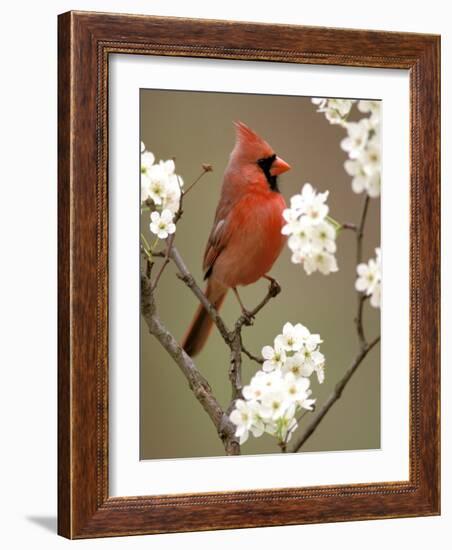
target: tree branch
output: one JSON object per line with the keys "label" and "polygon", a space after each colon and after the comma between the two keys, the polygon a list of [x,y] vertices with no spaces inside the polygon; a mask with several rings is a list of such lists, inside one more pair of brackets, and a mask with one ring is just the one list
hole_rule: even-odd
{"label": "tree branch", "polygon": [[357,229],[357,249],[356,264],[359,265],[362,261],[362,244],[364,232],[364,228],[368,210],[370,199],[369,195],[366,195],[364,202],[360,223]]}
{"label": "tree branch", "polygon": [[[190,387],[214,423],[221,438],[228,454],[240,454],[240,446],[235,436],[235,428],[229,420],[229,415],[235,405],[235,401],[242,396],[242,381],[241,376],[242,352],[260,364],[264,362],[244,349],[241,336],[242,327],[252,325],[252,320],[271,299],[279,294],[281,289],[276,281],[267,277],[271,282],[265,297],[251,312],[242,314],[236,322],[233,330],[229,331],[216,309],[207,298],[187,268],[180,254],[174,245],[175,233],[167,239],[165,252],[154,253],[151,255],[165,258],[153,282],[149,279],[153,262],[147,250],[141,249],[146,261],[146,274],[142,276],[142,312],[148,325],[150,332],[154,335],[173,358],[189,381]],[[232,389],[231,402],[225,414],[215,399],[207,382],[197,370],[193,362],[161,322],[156,313],[156,308],[154,298],[154,292],[166,267],[172,259],[178,271],[177,275],[192,291],[207,311],[230,350],[230,358],[229,377]],[[204,164],[202,172],[194,182],[181,194],[179,208],[174,217],[175,225],[180,219],[183,212],[183,200],[185,196],[202,177],[206,173],[213,169],[210,165]]]}
{"label": "tree branch", "polygon": [[277,281],[268,277],[267,277],[270,281],[267,293],[261,302],[252,310],[247,314],[242,314],[239,318],[236,324],[236,331],[240,331],[244,325],[250,326],[252,324],[252,320],[265,306],[271,299],[275,297],[281,292],[281,288]]}
{"label": "tree branch", "polygon": [[242,352],[251,360],[261,365],[264,363],[264,359],[254,354],[247,350],[243,344],[243,340],[241,345],[242,349]]}
{"label": "tree branch", "polygon": [[[334,390],[322,407],[298,438],[294,444],[291,452],[298,452],[304,444],[314,432],[325,416],[333,405],[341,396],[344,389],[353,375],[368,353],[380,340],[380,335],[369,344],[368,344],[365,336],[363,324],[363,307],[368,296],[358,293],[357,304],[357,313],[355,319],[355,323],[358,336],[360,349],[358,354],[352,364],[346,372],[342,379],[337,383]],[[351,229],[356,232],[356,261],[358,266],[362,261],[362,245],[365,225],[370,199],[366,194],[359,225],[345,224],[341,227]]]}
{"label": "tree branch", "polygon": [[340,381],[336,385],[333,391],[321,408],[294,443],[291,452],[298,452],[304,444],[314,432],[325,416],[331,408],[339,399],[348,383],[368,353],[380,340],[380,336],[379,336],[364,347],[359,353]]}
{"label": "tree branch", "polygon": [[[214,170],[210,164],[202,164],[202,171],[198,177],[191,183],[185,191],[182,190],[179,179],[179,176],[177,176],[181,192],[178,209],[174,216],[174,225],[178,222],[182,216],[183,212],[183,201],[185,196],[202,178],[205,174]],[[155,290],[164,271],[170,260],[169,260],[171,251],[175,238],[175,232],[168,237],[166,244],[166,251],[164,254],[164,260],[156,276],[152,286],[152,290]],[[149,246],[145,239],[145,243]],[[145,251],[149,257],[146,249]],[[144,239],[143,234],[142,237]]]}
{"label": "tree branch", "polygon": [[[370,198],[367,194],[364,203],[361,218],[356,234],[356,267],[362,262],[362,246],[364,229]],[[366,345],[366,341],[363,324],[363,306],[367,296],[361,293],[357,293],[357,313],[355,321],[360,347],[362,351]]]}
{"label": "tree branch", "polygon": [[202,166],[202,170],[203,170],[199,176],[187,187],[183,194],[183,196],[187,195],[190,191],[200,180],[207,172],[209,172],[213,171],[213,169],[212,165],[203,162]]}
{"label": "tree branch", "polygon": [[169,259],[170,252],[174,242],[175,234],[174,232],[173,234],[168,237],[166,250],[165,254],[164,259],[156,276],[152,285],[152,290],[154,291],[155,290],[162,275],[164,271],[170,260]]}
{"label": "tree branch", "polygon": [[341,229],[345,229],[353,231],[357,231],[358,229],[356,225],[354,224],[349,223],[345,223],[341,225]]}
{"label": "tree branch", "polygon": [[261,364],[264,362],[244,349],[242,339],[242,330],[243,326],[250,326],[254,318],[265,306],[271,299],[275,297],[281,292],[281,288],[277,281],[269,278],[270,282],[267,293],[263,299],[251,312],[242,314],[238,319],[233,330],[230,334],[230,342],[231,356],[229,374],[232,390],[231,402],[227,412],[229,413],[234,409],[235,400],[241,398],[243,389],[241,368],[242,366],[242,353]]}
{"label": "tree branch", "polygon": [[192,291],[207,311],[215,324],[226,343],[230,346],[230,333],[215,307],[211,303],[207,298],[204,293],[198,285],[186,266],[180,254],[175,246],[173,246],[170,251],[170,256],[177,268],[179,272],[178,276]]}
{"label": "tree branch", "polygon": [[[232,388],[231,404],[227,411],[233,410],[234,401],[242,396],[241,366],[242,362],[241,354],[244,352],[251,358],[251,354],[243,349],[241,333],[243,326],[251,323],[250,317],[255,317],[269,301],[280,293],[281,289],[279,285],[276,281],[272,280],[269,286],[267,293],[261,302],[251,311],[249,315],[242,314],[237,321],[233,330],[229,331],[215,307],[209,301],[190,273],[176,247],[173,245],[170,251],[170,256],[179,271],[178,276],[192,291],[206,309],[219,331],[225,342],[230,349],[231,355],[229,373],[229,377]],[[259,362],[258,358],[254,358]]]}
{"label": "tree branch", "polygon": [[142,272],[141,277],[141,312],[151,334],[153,334],[173,359],[185,377],[191,390],[211,419],[224,445],[227,455],[240,455],[240,446],[235,434],[235,427],[229,419],[215,398],[211,388],[207,381],[199,371],[192,360],[185,352],[163,324],[157,314],[151,281]]}

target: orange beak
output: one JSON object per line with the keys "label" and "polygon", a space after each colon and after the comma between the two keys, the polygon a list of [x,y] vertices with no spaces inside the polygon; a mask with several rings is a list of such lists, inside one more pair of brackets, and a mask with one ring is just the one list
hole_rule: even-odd
{"label": "orange beak", "polygon": [[271,175],[272,175],[276,176],[284,173],[291,169],[291,166],[279,157],[277,156],[273,163],[272,164],[270,170]]}

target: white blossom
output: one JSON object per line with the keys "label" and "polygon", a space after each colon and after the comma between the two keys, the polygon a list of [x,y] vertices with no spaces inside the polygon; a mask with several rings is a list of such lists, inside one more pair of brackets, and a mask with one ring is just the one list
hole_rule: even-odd
{"label": "white blossom", "polygon": [[150,210],[150,231],[160,239],[165,239],[177,229],[173,220],[175,215],[179,211],[183,182],[183,178],[175,173],[175,164],[173,159],[161,160],[156,164],[154,154],[146,149],[145,144],[141,141],[141,167],[140,174],[141,200],[142,212]]}
{"label": "white blossom", "polygon": [[282,234],[286,235],[297,234],[302,232],[305,226],[309,224],[303,224],[300,218],[299,210],[293,209],[285,209],[283,212],[283,217],[286,223],[282,230]]}
{"label": "white blossom", "polygon": [[179,210],[181,194],[181,189],[183,185],[183,181],[180,175],[171,174],[169,176],[166,188],[166,194],[163,206],[175,214]]}
{"label": "white blossom", "polygon": [[[306,216],[302,216],[298,221],[298,225],[287,225],[283,227],[284,234],[289,234],[288,245],[292,252],[296,252],[298,251],[308,253],[312,247],[311,241],[312,231],[312,226]],[[301,262],[293,262],[297,264]]]}
{"label": "white blossom", "polygon": [[298,425],[297,415],[303,410],[312,411],[315,403],[310,386],[310,377],[315,371],[319,383],[323,383],[325,358],[318,348],[322,341],[319,334],[312,333],[300,323],[293,324],[286,322],[280,335],[275,337],[273,346],[264,346],[261,351],[265,360],[262,369],[256,372],[248,384],[243,387],[242,394],[243,398],[236,401],[230,419],[236,427],[235,434],[243,444],[251,434],[256,438],[266,433],[274,437],[281,443],[287,443]]}
{"label": "white blossom", "polygon": [[320,110],[323,109],[327,105],[328,99],[324,98],[312,98],[311,100],[313,104],[317,105],[319,107],[319,112],[321,112]]}
{"label": "white blossom", "polygon": [[358,277],[355,283],[355,287],[358,292],[362,292],[369,296],[371,305],[376,308],[380,308],[381,286],[381,252],[379,248],[375,249],[376,257],[369,260],[368,263],[362,263],[357,266],[357,273]]}
{"label": "white blossom", "polygon": [[176,228],[175,224],[173,222],[173,213],[169,210],[165,209],[160,213],[156,211],[153,211],[150,216],[151,220],[150,227],[151,232],[155,234],[160,239],[165,239],[171,234],[175,232]]}
{"label": "white blossom", "polygon": [[279,420],[276,426],[276,430],[275,431],[279,439],[287,443],[289,442],[294,432],[298,426],[297,419],[292,415],[292,411],[288,410]]}
{"label": "white blossom", "polygon": [[280,390],[282,386],[281,369],[277,369],[271,372],[264,372],[265,376],[263,378],[260,383],[261,383],[265,393],[272,392],[276,392]]}
{"label": "white blossom", "polygon": [[350,111],[354,102],[354,100],[342,99],[329,99],[328,102],[328,107],[331,109],[335,109],[342,116],[347,116]]}
{"label": "white blossom", "polygon": [[181,194],[181,189],[183,185],[183,179],[175,173],[175,165],[174,160],[160,160],[157,164],[153,154],[145,149],[143,143],[141,143],[141,202],[143,203],[149,199],[151,200],[156,209],[167,209],[174,213],[178,212]]}
{"label": "white blossom", "polygon": [[332,254],[336,253],[336,231],[332,224],[326,221],[322,221],[312,227],[311,239],[313,247],[319,250],[323,250],[323,249]]}
{"label": "white blossom", "polygon": [[305,271],[309,275],[313,273],[318,270],[323,274],[327,275],[333,272],[337,272],[338,270],[337,262],[335,256],[325,251],[316,251],[315,253],[305,257],[303,263]]}
{"label": "white blossom", "polygon": [[365,148],[367,144],[369,136],[369,127],[366,117],[358,122],[351,122],[346,125],[348,136],[341,141],[341,148],[346,151],[351,159],[355,159],[359,157]]}
{"label": "white blossom", "polygon": [[264,372],[270,372],[276,369],[281,367],[284,362],[286,358],[286,354],[283,345],[275,340],[273,347],[267,345],[262,348],[262,355],[264,359],[263,368]]}
{"label": "white blossom", "polygon": [[268,374],[266,371],[260,370],[253,377],[249,385],[244,386],[242,393],[245,399],[257,401],[261,399],[266,391],[268,391],[268,387],[267,380],[272,378],[266,375]]}
{"label": "white blossom", "polygon": [[367,149],[365,149],[360,157],[360,161],[362,165],[363,171],[367,176],[372,176],[380,171],[380,147],[378,141],[374,140],[369,142]]}
{"label": "white blossom", "polygon": [[313,104],[317,105],[317,112],[324,113],[327,120],[332,124],[337,124],[344,125],[352,107],[356,100],[340,99],[312,98],[311,100]]}
{"label": "white blossom", "polygon": [[147,198],[149,198],[153,201],[155,205],[163,207],[163,204],[167,197],[168,175],[163,165],[159,164],[157,165],[153,165],[152,169],[148,170],[143,179],[144,179],[147,184]]}
{"label": "white blossom", "polygon": [[[325,203],[330,192],[318,193],[316,192],[310,183],[305,183],[302,189],[301,194],[292,196],[290,202],[292,208],[285,210],[283,216],[288,220],[292,219],[296,214],[307,216],[309,220],[312,224],[319,223],[327,216],[329,209]],[[286,211],[289,209],[290,213]]]}
{"label": "white blossom", "polygon": [[312,369],[308,367],[305,363],[305,358],[303,352],[298,352],[287,358],[282,368],[283,373],[292,373],[296,377],[309,377],[312,373]]}
{"label": "white blossom", "polygon": [[360,100],[357,106],[359,111],[363,113],[370,113],[370,117],[369,120],[373,126],[378,126],[380,121],[380,106],[381,102],[379,101]]}
{"label": "white blossom", "polygon": [[[312,102],[318,107],[316,111],[324,113],[327,119],[333,124],[341,124],[347,132],[347,136],[342,139],[340,145],[349,157],[344,164],[345,171],[352,177],[352,190],[356,193],[367,193],[369,197],[376,198],[380,196],[381,190],[381,164],[379,135],[380,137],[380,110],[381,102],[372,100],[358,100],[357,105],[358,111],[366,116],[355,122],[349,122],[347,118],[353,105],[357,101],[351,100],[339,100],[319,98],[313,98]],[[294,259],[299,259],[300,254],[296,254]]]}
{"label": "white blossom", "polygon": [[[141,172],[146,174],[147,173],[151,170],[154,164],[155,160],[153,153],[145,150],[142,150],[141,157]],[[142,144],[142,148],[144,146],[143,142]]]}
{"label": "white blossom", "polygon": [[239,439],[241,444],[245,443],[249,436],[249,432],[251,431],[255,437],[260,437],[264,431],[264,425],[257,413],[256,403],[252,401],[245,401],[240,399],[235,402],[235,407],[230,416],[231,422],[236,425],[236,435]]}
{"label": "white blossom", "polygon": [[316,373],[319,383],[323,383],[324,379],[324,371],[325,359],[323,354],[317,349],[310,351],[306,346],[301,353],[303,360],[303,371],[306,376],[310,376],[314,372]]}
{"label": "white blossom", "polygon": [[367,182],[367,192],[369,196],[369,197],[374,198],[379,197],[381,192],[380,179],[380,173],[372,175]]}
{"label": "white blossom", "polygon": [[336,259],[334,255],[336,251],[336,229],[328,217],[329,208],[326,201],[330,192],[317,193],[310,183],[305,183],[300,194],[293,196],[290,201],[290,208],[284,210],[283,217],[286,223],[282,228],[282,234],[289,235],[288,246],[292,253],[291,259],[292,263],[303,264],[305,272],[309,275],[318,270],[325,275],[338,270]]}
{"label": "white blossom", "polygon": [[272,421],[274,421],[285,415],[289,408],[293,407],[295,409],[287,393],[286,388],[281,388],[280,390],[268,392],[262,396],[260,413],[263,418]]}
{"label": "white blossom", "polygon": [[284,377],[285,391],[287,395],[288,399],[302,406],[307,401],[310,394],[309,385],[310,387],[310,382],[308,378],[295,376],[292,372],[288,372]]}
{"label": "white blossom", "polygon": [[293,325],[288,321],[283,327],[283,332],[275,338],[275,345],[277,344],[287,352],[296,352],[303,348],[306,339],[310,334],[307,328],[300,323]]}
{"label": "white blossom", "polygon": [[370,304],[375,308],[380,308],[381,306],[381,284],[378,284],[371,295],[370,300]]}
{"label": "white blossom", "polygon": [[[344,166],[347,173],[352,176],[352,190],[356,193],[361,193],[365,190],[369,196],[373,198],[380,196],[380,170],[373,170],[369,163],[366,166],[366,157],[364,151],[364,155],[358,159],[345,161]],[[373,159],[369,159],[372,163],[375,159],[375,156]]]}

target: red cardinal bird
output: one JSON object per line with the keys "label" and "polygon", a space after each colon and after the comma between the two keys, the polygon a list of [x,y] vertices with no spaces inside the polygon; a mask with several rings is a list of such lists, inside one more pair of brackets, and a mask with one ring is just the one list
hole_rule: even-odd
{"label": "red cardinal bird", "polygon": [[[257,134],[240,121],[234,124],[236,129],[236,142],[224,175],[220,199],[204,255],[203,267],[207,284],[205,295],[218,311],[225,298],[228,289],[232,288],[238,298],[242,311],[246,313],[237,291],[237,287],[251,284],[263,277],[272,280],[267,274],[278,257],[285,242],[285,238],[281,233],[283,222],[282,212],[286,207],[286,203],[278,188],[277,176],[289,170],[290,166],[275,154],[271,146]],[[191,356],[198,354],[208,338],[213,322],[204,307],[200,305],[183,340],[182,347]]]}

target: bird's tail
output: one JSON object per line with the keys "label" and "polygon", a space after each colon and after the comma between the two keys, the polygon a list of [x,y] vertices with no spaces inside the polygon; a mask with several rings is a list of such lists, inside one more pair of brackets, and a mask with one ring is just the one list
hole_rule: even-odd
{"label": "bird's tail", "polygon": [[[198,354],[202,349],[206,342],[212,328],[213,322],[207,310],[200,304],[190,325],[182,341],[182,346],[186,353],[192,357]],[[223,303],[228,289],[214,280],[209,279],[205,292],[206,296],[218,311]]]}

